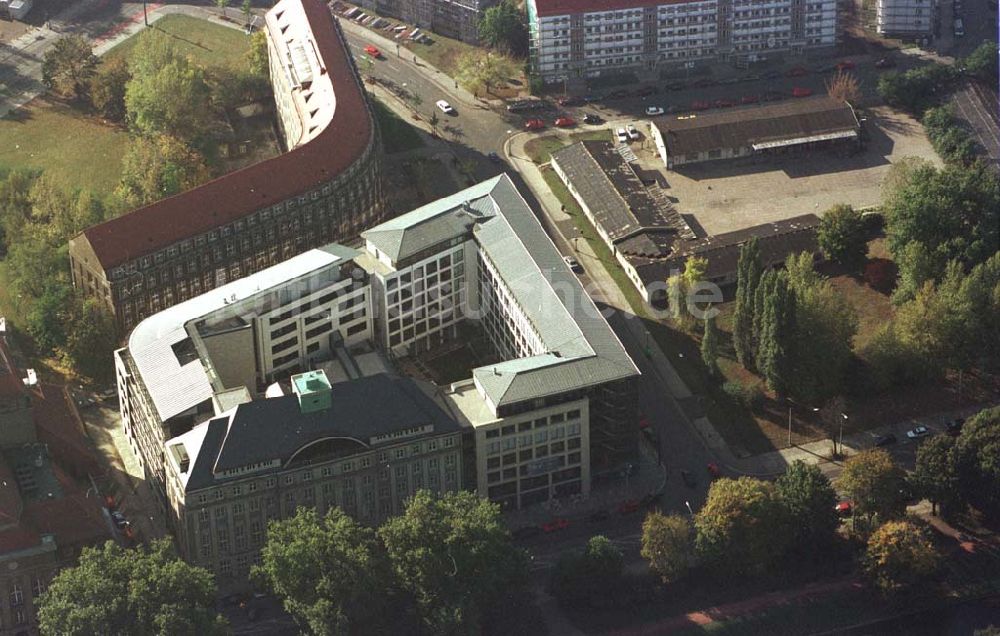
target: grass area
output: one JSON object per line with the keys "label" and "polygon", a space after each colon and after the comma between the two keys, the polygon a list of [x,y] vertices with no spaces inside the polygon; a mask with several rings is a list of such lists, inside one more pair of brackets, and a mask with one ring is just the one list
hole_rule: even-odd
{"label": "grass area", "polygon": [[403,119],[376,98],[372,97],[371,99],[379,127],[381,132],[384,151],[388,154],[416,149],[424,146],[424,143],[415,127]]}
{"label": "grass area", "polygon": [[529,140],[524,147],[525,152],[534,163],[539,165],[549,162],[551,158],[551,153],[567,145],[580,141],[596,140],[601,141],[610,141],[610,131],[604,130],[593,130],[570,134],[568,143],[563,138],[553,135],[546,135]]}
{"label": "grass area", "polygon": [[[244,64],[245,55],[250,50],[250,38],[240,29],[229,28],[204,20],[184,15],[172,14],[157,20],[151,27],[170,36],[178,52],[186,56],[200,66],[226,66],[235,67]],[[136,44],[137,38],[131,37],[104,54],[106,58],[127,57]]]}
{"label": "grass area", "polygon": [[458,71],[458,62],[463,54],[477,50],[477,47],[434,33],[428,35],[434,40],[429,44],[410,42],[403,43],[403,47],[416,53],[417,55],[448,75],[454,77]]}
{"label": "grass area", "polygon": [[120,129],[105,124],[64,104],[39,97],[0,120],[0,171],[19,169],[44,171],[60,185],[70,190],[87,189],[101,198],[112,190],[118,182],[121,161],[129,141],[127,133]]}

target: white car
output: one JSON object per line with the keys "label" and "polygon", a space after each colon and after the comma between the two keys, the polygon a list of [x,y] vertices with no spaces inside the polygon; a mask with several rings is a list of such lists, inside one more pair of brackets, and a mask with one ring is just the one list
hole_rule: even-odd
{"label": "white car", "polygon": [[634,141],[639,139],[639,134],[637,130],[634,125],[628,124],[626,127],[627,134],[630,139]]}
{"label": "white car", "polygon": [[918,426],[913,429],[907,432],[906,435],[909,439],[919,439],[927,436],[931,434],[929,430],[926,426]]}
{"label": "white car", "polygon": [[563,256],[563,259],[567,266],[574,272],[578,273],[583,271],[582,267],[576,259],[572,256]]}
{"label": "white car", "polygon": [[648,116],[659,116],[664,114],[664,109],[660,107],[650,106],[645,109],[645,114]]}
{"label": "white car", "polygon": [[627,133],[625,128],[618,128],[615,132],[616,138],[619,143],[628,143],[629,139],[629,134]]}
{"label": "white car", "polygon": [[443,100],[437,100],[436,105],[440,110],[446,114],[451,115],[455,114],[455,110],[447,101]]}

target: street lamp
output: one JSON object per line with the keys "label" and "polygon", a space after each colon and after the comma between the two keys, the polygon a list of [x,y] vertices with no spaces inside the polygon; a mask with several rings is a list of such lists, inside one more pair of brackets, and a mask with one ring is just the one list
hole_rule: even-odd
{"label": "street lamp", "polygon": [[692,518],[693,519],[695,515],[694,514],[691,506],[688,500],[684,502]]}
{"label": "street lamp", "polygon": [[839,436],[838,434],[839,439],[838,443],[839,449],[839,453],[842,453],[843,443],[843,429],[844,423],[848,418],[847,414],[842,412],[841,414],[842,418],[840,422],[839,431]]}
{"label": "street lamp", "polygon": [[149,26],[147,11],[147,0],[143,0],[143,12],[144,22],[145,28]]}

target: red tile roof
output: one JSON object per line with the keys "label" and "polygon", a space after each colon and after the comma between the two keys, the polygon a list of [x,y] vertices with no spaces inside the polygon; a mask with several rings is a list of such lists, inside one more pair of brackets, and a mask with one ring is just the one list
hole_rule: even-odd
{"label": "red tile roof", "polygon": [[104,269],[108,269],[244,217],[255,210],[278,203],[311,190],[319,184],[329,181],[357,161],[373,141],[373,124],[362,89],[357,81],[347,49],[328,9],[320,0],[300,0],[307,16],[318,51],[323,60],[336,96],[336,109],[329,125],[311,141],[288,152],[218,178],[197,188],[157,202],[83,231]]}
{"label": "red tile roof", "polygon": [[535,0],[537,14],[541,17],[582,13],[632,9],[671,4],[682,4],[694,0]]}

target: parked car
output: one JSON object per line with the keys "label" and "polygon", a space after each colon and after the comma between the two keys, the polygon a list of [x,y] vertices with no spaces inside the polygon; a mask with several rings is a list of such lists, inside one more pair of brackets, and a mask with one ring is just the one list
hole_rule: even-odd
{"label": "parked car", "polygon": [[853,505],[851,501],[844,500],[836,504],[834,509],[838,516],[842,517],[846,517],[851,516],[853,509]]}
{"label": "parked car", "polygon": [[809,71],[803,67],[793,67],[786,72],[786,77],[799,77],[807,75]]}
{"label": "parked car", "polygon": [[604,123],[604,119],[598,115],[591,113],[586,113],[583,118],[584,123],[594,125],[598,125]]}
{"label": "parked car", "polygon": [[569,527],[570,523],[567,519],[559,518],[542,525],[542,531],[546,533],[552,533]]}
{"label": "parked car", "polygon": [[665,88],[669,90],[683,90],[686,86],[685,82],[679,81],[675,81],[665,85]]}
{"label": "parked car", "polygon": [[813,94],[813,90],[809,88],[805,87],[794,87],[792,91],[792,95],[797,98],[810,96]]}
{"label": "parked car", "polygon": [[697,111],[707,110],[711,107],[710,103],[706,101],[696,100],[691,103],[691,109]]}
{"label": "parked car", "polygon": [[645,97],[653,95],[657,93],[658,91],[657,87],[653,86],[647,86],[637,89],[633,94],[638,97]]}
{"label": "parked car", "polygon": [[717,478],[721,476],[721,471],[718,465],[714,462],[709,462],[707,465],[707,470],[711,478]]}
{"label": "parked car", "polygon": [[626,515],[631,514],[639,510],[640,506],[639,501],[631,499],[621,503],[617,509],[620,515]]}
{"label": "parked car", "polygon": [[897,439],[895,435],[891,433],[890,433],[876,437],[874,445],[877,447],[884,447],[892,445],[896,443]]}
{"label": "parked car", "polygon": [[115,525],[119,529],[123,529],[130,524],[125,516],[125,515],[118,511],[112,511],[110,514],[111,518]]}
{"label": "parked car", "polygon": [[572,256],[563,256],[563,259],[566,265],[574,272],[579,273],[583,271],[583,269],[579,262]]}
{"label": "parked car", "polygon": [[438,108],[444,113],[448,115],[452,115],[456,114],[455,109],[445,100],[438,100],[436,103],[437,108]]}
{"label": "parked car", "polygon": [[629,138],[634,141],[640,139],[639,134],[637,130],[633,124],[627,124],[626,127],[626,131]]}
{"label": "parked car", "polygon": [[542,100],[532,99],[534,100],[519,100],[509,103],[506,109],[510,112],[517,112],[543,109],[547,107],[547,103]]}
{"label": "parked car", "polygon": [[512,538],[519,540],[536,536],[543,531],[537,526],[526,526],[514,530],[511,534]]}
{"label": "parked car", "polygon": [[570,96],[568,97],[564,97],[559,99],[557,103],[561,106],[576,106],[584,104],[584,98],[577,96]]}
{"label": "parked car", "polygon": [[381,59],[382,55],[381,51],[376,47],[369,44],[364,47],[364,51],[370,56],[376,59]]}
{"label": "parked car", "polygon": [[726,108],[735,106],[735,102],[729,100],[723,99],[719,99],[714,102],[714,106],[717,108]]}
{"label": "parked car", "polygon": [[946,424],[946,431],[949,435],[954,436],[958,436],[963,428],[965,422],[965,418],[957,418],[957,419],[950,421]]}
{"label": "parked car", "polygon": [[884,57],[879,59],[875,62],[874,66],[879,69],[891,68],[896,66],[896,61],[888,57]]}
{"label": "parked car", "polygon": [[851,70],[856,68],[855,62],[848,60],[843,61],[839,62],[835,65],[835,70],[843,72],[841,71]]}
{"label": "parked car", "polygon": [[572,127],[576,125],[576,121],[570,117],[558,117],[554,122],[555,127]]}
{"label": "parked car", "polygon": [[616,138],[619,143],[628,143],[629,139],[629,136],[625,129],[626,128],[617,128],[615,133]]}
{"label": "parked car", "polygon": [[752,104],[759,103],[760,97],[756,95],[748,95],[741,97],[740,104]]}
{"label": "parked car", "polygon": [[919,439],[931,435],[931,431],[925,426],[920,425],[906,432],[906,436],[910,439]]}
{"label": "parked car", "polygon": [[629,97],[629,91],[624,89],[620,89],[611,92],[606,96],[610,99],[621,99]]}
{"label": "parked car", "polygon": [[682,480],[686,486],[690,488],[694,488],[697,484],[695,476],[689,471],[685,470],[681,470],[680,472]]}
{"label": "parked car", "polygon": [[648,116],[658,116],[664,114],[664,109],[660,107],[650,106],[645,109],[645,114]]}
{"label": "parked car", "polygon": [[651,424],[649,419],[645,416],[640,416],[639,421],[639,426],[640,430],[648,429]]}
{"label": "parked car", "polygon": [[540,119],[530,119],[525,122],[525,130],[540,130],[545,128],[545,123]]}

